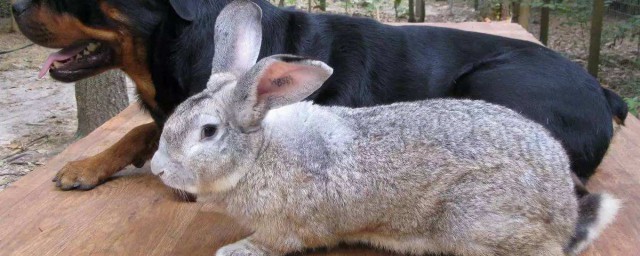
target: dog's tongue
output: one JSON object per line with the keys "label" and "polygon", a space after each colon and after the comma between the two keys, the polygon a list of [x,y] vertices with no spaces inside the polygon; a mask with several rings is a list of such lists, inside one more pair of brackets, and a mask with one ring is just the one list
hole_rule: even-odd
{"label": "dog's tongue", "polygon": [[62,61],[67,60],[73,57],[80,52],[87,46],[83,44],[83,45],[74,46],[65,48],[57,52],[50,54],[44,63],[38,75],[38,78],[42,78],[48,72],[55,61]]}

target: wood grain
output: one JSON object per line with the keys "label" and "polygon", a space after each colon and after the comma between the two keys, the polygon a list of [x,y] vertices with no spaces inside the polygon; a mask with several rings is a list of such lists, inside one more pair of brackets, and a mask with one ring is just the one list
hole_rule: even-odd
{"label": "wood grain", "polygon": [[[93,190],[85,192],[72,191],[64,192],[57,190],[51,180],[54,174],[67,162],[92,155],[108,147],[133,128],[150,120],[137,106],[133,105],[85,138],[71,145],[63,152],[49,161],[46,165],[32,172],[0,193],[0,255],[211,255],[221,246],[239,239],[248,234],[227,217],[209,212],[206,206],[196,203],[178,202],[170,190],[164,187],[160,181],[149,173],[148,167],[137,169],[131,167],[118,174],[117,178]],[[617,221],[582,255],[587,256],[615,256],[640,255],[640,121],[630,116],[625,127],[620,128],[608,153],[597,173],[587,187],[594,191],[608,191],[625,202]],[[536,41],[532,36],[516,24],[496,22],[489,23],[429,24],[513,37],[524,40]],[[390,253],[359,247],[352,247],[329,250],[315,250],[304,253],[308,255],[359,255],[382,256]]]}
{"label": "wood grain", "polygon": [[541,44],[537,39],[520,25],[516,23],[512,23],[503,21],[497,22],[474,22],[452,23],[386,23],[395,26],[430,26],[451,28],[474,32],[497,35],[522,40],[529,41]]}

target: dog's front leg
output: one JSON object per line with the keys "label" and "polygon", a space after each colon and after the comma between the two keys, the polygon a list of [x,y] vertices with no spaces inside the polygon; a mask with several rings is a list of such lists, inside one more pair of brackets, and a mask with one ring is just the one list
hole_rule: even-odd
{"label": "dog's front leg", "polygon": [[132,130],[116,143],[104,151],[91,157],[84,159],[67,163],[56,175],[53,181],[56,182],[56,186],[63,190],[79,189],[84,190],[92,189],[114,174],[130,164],[134,164],[137,167],[141,167],[146,161],[152,157],[157,148],[160,135],[160,130],[155,123],[149,123],[137,127]]}

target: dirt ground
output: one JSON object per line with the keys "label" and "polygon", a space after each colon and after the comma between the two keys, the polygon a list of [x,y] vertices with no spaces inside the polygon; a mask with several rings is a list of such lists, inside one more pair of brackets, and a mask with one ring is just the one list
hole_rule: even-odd
{"label": "dirt ground", "polygon": [[[48,77],[37,79],[37,74],[41,64],[52,50],[34,45],[16,52],[0,55],[0,190],[4,189],[7,185],[41,165],[49,158],[57,154],[75,139],[75,131],[77,127],[75,94],[74,85],[58,82]],[[0,51],[15,49],[30,44],[26,38],[18,33],[0,33]],[[134,89],[129,82],[130,100]]]}
{"label": "dirt ground", "polygon": [[[75,139],[75,131],[77,126],[75,97],[73,84],[66,84],[55,81],[48,77],[41,79],[36,78],[40,65],[52,50],[37,46],[31,46],[21,50],[0,56],[0,191],[62,150]],[[640,70],[635,63],[638,55],[637,42],[625,41],[617,44],[608,44],[602,49],[603,62],[601,69],[600,78],[604,85],[612,88],[627,97],[640,96]],[[552,14],[551,18],[549,47],[561,53],[577,63],[586,64],[588,41],[588,27],[564,25],[563,20]],[[425,18],[427,22],[455,22],[476,21],[477,15],[466,3],[456,3],[451,14],[446,2],[429,2],[426,7]],[[349,9],[349,13],[355,16],[363,16],[374,17],[383,22],[406,21],[405,15],[396,20],[391,1],[383,1],[378,10],[355,5]],[[7,20],[0,19],[0,51],[15,49],[31,43],[19,33],[6,33]],[[328,12],[345,14],[344,5],[340,2],[328,6]],[[535,19],[529,30],[537,37],[539,25]],[[129,100],[134,99],[132,82],[128,80]],[[303,2],[299,1],[298,8],[303,10],[307,8]],[[604,24],[611,24],[617,21],[607,20]],[[406,8],[401,8],[400,12],[406,12]],[[535,12],[532,17],[540,17]]]}
{"label": "dirt ground", "polygon": [[[73,85],[56,82],[49,78],[37,80],[38,61],[44,60],[51,50],[36,46],[32,46],[16,52],[0,55],[0,111],[0,183],[0,190],[10,183],[18,179],[39,165],[43,164],[45,160],[58,152],[74,138],[74,129],[76,125],[75,114],[75,102]],[[25,38],[17,33],[10,34],[5,33],[0,34],[1,50],[11,50],[31,43]]]}

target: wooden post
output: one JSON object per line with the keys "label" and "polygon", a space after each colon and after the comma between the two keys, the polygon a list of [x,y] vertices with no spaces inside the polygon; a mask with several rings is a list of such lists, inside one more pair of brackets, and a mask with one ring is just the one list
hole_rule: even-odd
{"label": "wooden post", "polygon": [[345,13],[348,15],[350,15],[349,11],[350,1],[351,0],[345,0]]}
{"label": "wooden post", "polygon": [[530,5],[529,1],[525,0],[519,4],[518,17],[518,23],[526,30],[530,29],[529,28],[530,10]]}
{"label": "wooden post", "polygon": [[500,20],[508,20],[510,15],[511,10],[510,9],[511,5],[511,1],[509,0],[502,0],[501,5],[501,9]]}
{"label": "wooden post", "polygon": [[425,20],[425,4],[424,0],[415,0],[416,6],[416,10],[417,22],[424,22]]}
{"label": "wooden post", "polygon": [[[550,8],[543,6],[541,10],[540,32],[540,41],[545,45],[549,44],[548,43],[549,23]],[[544,0],[544,5],[549,4],[550,0]]]}
{"label": "wooden post", "polygon": [[520,7],[520,3],[519,1],[517,2],[514,1],[512,4],[512,17],[511,22],[514,23],[519,23],[518,16],[519,18]]}
{"label": "wooden post", "polygon": [[416,22],[415,17],[414,6],[415,8],[414,0],[408,0],[409,10],[409,15],[408,22]]}
{"label": "wooden post", "polygon": [[603,21],[604,5],[604,0],[593,0],[593,8],[591,24],[590,40],[589,51],[588,64],[587,71],[596,78],[598,74],[598,70],[600,54],[601,38]]}

